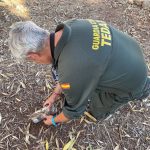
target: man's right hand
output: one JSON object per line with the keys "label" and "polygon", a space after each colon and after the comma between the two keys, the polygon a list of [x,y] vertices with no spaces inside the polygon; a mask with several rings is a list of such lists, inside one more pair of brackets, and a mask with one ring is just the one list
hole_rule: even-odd
{"label": "man's right hand", "polygon": [[54,92],[53,92],[51,96],[44,102],[43,107],[47,107],[51,108],[52,104],[58,99],[59,95],[60,94],[58,94]]}
{"label": "man's right hand", "polygon": [[50,97],[44,102],[43,107],[47,106],[47,107],[51,108],[52,104],[60,97],[62,91],[61,87],[59,83],[58,82],[54,91]]}
{"label": "man's right hand", "polygon": [[51,108],[51,107],[55,100],[55,95],[52,94],[48,99],[44,102],[43,107],[47,107]]}

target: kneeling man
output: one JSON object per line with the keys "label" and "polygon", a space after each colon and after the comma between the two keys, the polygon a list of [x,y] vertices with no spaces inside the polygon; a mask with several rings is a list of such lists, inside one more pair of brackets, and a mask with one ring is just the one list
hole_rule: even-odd
{"label": "kneeling man", "polygon": [[150,79],[147,75],[148,70],[140,47],[138,43],[133,38],[102,21],[89,19],[72,19],[58,25],[53,33],[50,34],[45,30],[41,28],[31,21],[21,22],[15,23],[12,27],[9,34],[9,46],[13,55],[19,59],[24,59],[32,61],[36,63],[45,64],[52,64],[52,71],[54,76],[57,81],[57,85],[54,91],[46,101],[43,106],[47,105],[50,107],[57,100],[61,93],[63,93],[65,97],[65,102],[61,113],[55,117],[51,115],[46,117],[45,124],[50,125],[68,121],[68,120],[80,117],[88,107],[91,114],[97,119],[105,118],[121,106],[132,100],[141,100],[147,97],[150,92]]}

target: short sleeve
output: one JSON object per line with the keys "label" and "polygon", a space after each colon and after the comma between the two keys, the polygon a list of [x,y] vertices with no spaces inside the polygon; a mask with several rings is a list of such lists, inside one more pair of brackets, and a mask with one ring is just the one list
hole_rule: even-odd
{"label": "short sleeve", "polygon": [[[96,72],[95,67],[91,67],[93,66],[92,63],[88,65],[86,64],[88,63],[84,62],[86,60],[82,60],[83,62],[74,62],[72,65],[71,61],[69,65],[67,65],[61,66],[58,72],[59,76],[59,82],[65,96],[65,101],[63,109],[63,113],[66,114],[64,115],[71,119],[79,118],[84,112],[87,106],[88,102],[88,98],[91,94],[96,88],[97,84],[98,84],[99,76]],[[81,63],[80,64],[80,65],[77,64]]]}

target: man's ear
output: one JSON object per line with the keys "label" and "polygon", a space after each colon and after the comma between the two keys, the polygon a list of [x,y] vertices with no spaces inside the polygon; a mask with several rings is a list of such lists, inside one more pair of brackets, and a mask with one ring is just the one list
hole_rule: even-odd
{"label": "man's ear", "polygon": [[31,60],[35,61],[33,60],[38,60],[40,56],[39,55],[38,53],[33,52],[29,52],[27,55],[27,59]]}

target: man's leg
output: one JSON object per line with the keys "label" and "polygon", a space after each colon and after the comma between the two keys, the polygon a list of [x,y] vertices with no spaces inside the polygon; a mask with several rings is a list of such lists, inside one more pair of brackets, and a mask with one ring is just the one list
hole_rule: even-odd
{"label": "man's leg", "polygon": [[118,97],[114,94],[113,93],[103,92],[99,93],[95,92],[92,96],[91,98],[90,107],[90,113],[97,119],[104,119],[108,117],[109,115],[114,113],[118,108],[125,104],[129,101],[130,101],[129,98],[125,99],[120,99],[120,97]]}
{"label": "man's leg", "polygon": [[142,100],[146,98],[150,95],[150,76],[148,76],[147,81],[143,90],[142,96],[137,98],[137,100]]}

